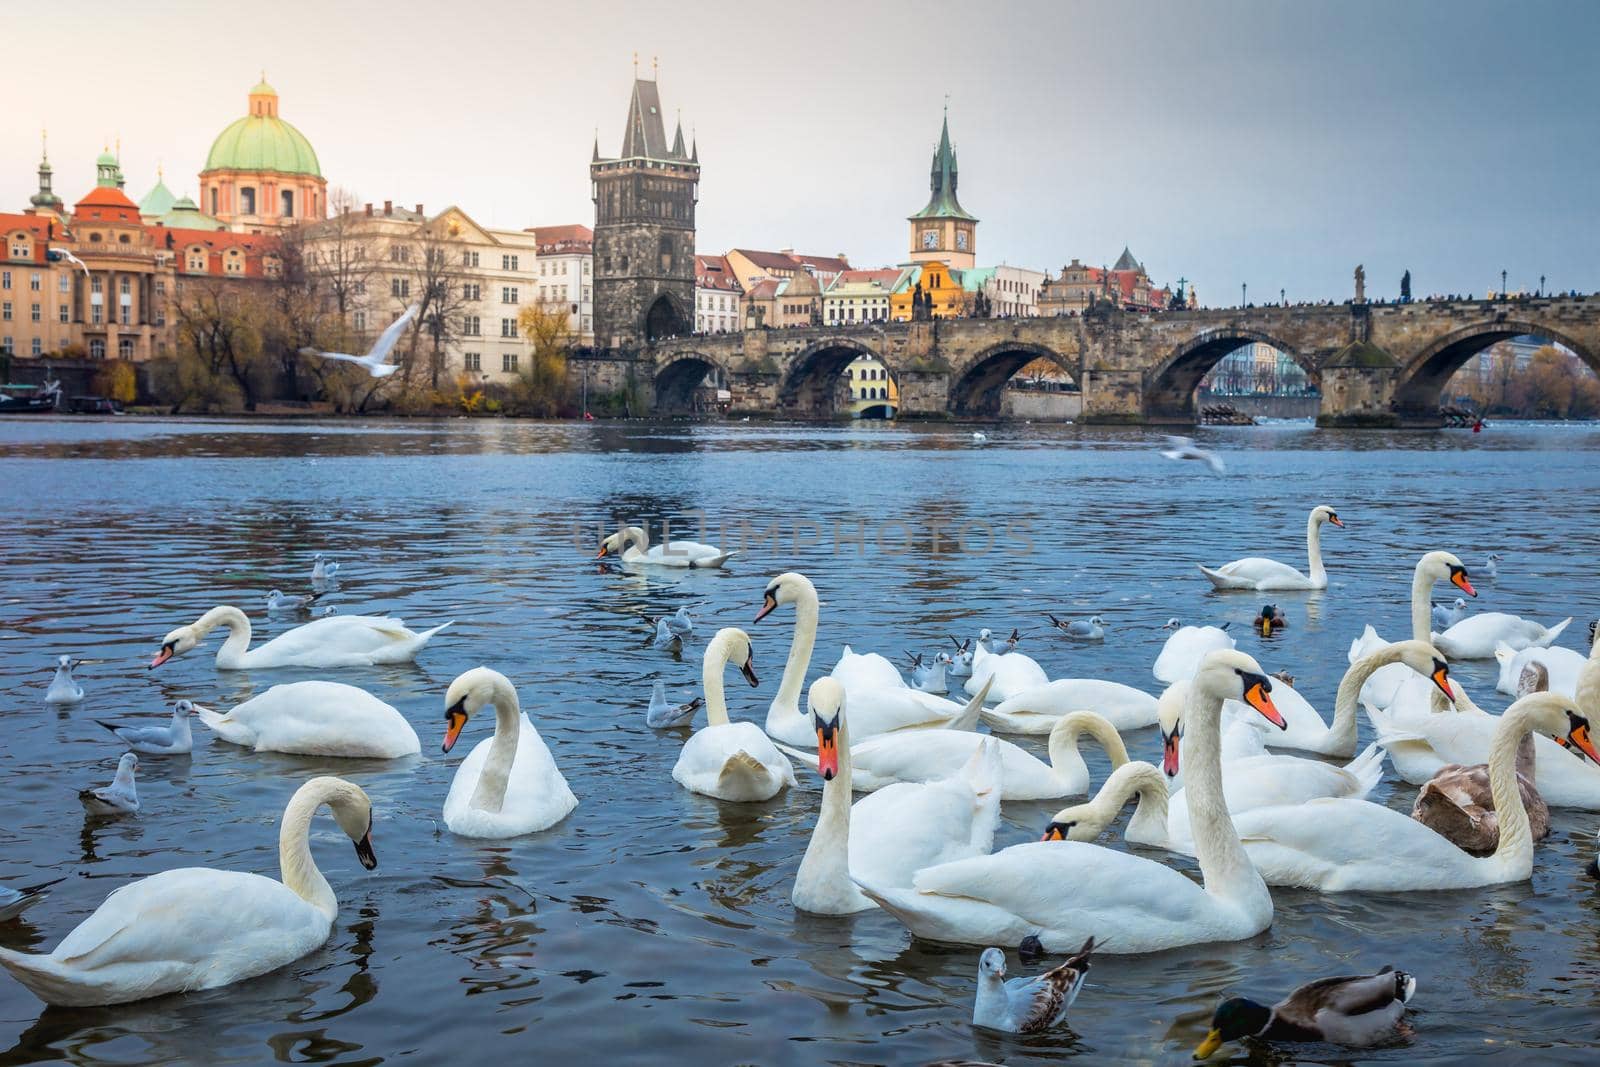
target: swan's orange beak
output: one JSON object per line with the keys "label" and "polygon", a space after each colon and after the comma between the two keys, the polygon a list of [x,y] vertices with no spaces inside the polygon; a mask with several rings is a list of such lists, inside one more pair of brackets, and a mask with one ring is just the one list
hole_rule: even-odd
{"label": "swan's orange beak", "polygon": [[1287,730],[1287,722],[1269,697],[1270,683],[1266,678],[1258,676],[1247,676],[1249,680],[1244,696],[1245,702],[1260,713],[1270,722],[1281,730]]}
{"label": "swan's orange beak", "polygon": [[1175,726],[1171,732],[1162,731],[1163,758],[1162,767],[1164,775],[1170,779],[1176,777],[1180,769],[1180,753],[1181,727]]}
{"label": "swan's orange beak", "polygon": [[1591,737],[1590,725],[1586,719],[1569,715],[1574,721],[1573,727],[1567,736],[1569,750],[1575,750],[1581,753],[1596,764],[1600,764],[1600,753],[1596,749]]}
{"label": "swan's orange beak", "polygon": [[1431,676],[1436,685],[1453,704],[1457,700],[1449,682],[1447,665],[1441,661],[1435,659],[1434,664],[1435,668]]}
{"label": "swan's orange beak", "polygon": [[151,662],[148,669],[153,669],[163,664],[175,656],[175,648],[174,644],[169,642],[163,645],[158,653]]}
{"label": "swan's orange beak", "polygon": [[1344,528],[1345,525],[1337,515],[1329,515],[1328,522],[1337,527]]}
{"label": "swan's orange beak", "polygon": [[818,745],[818,772],[825,781],[831,781],[838,775],[837,719],[832,723],[825,723],[816,718]]}
{"label": "swan's orange beak", "polygon": [[460,702],[446,711],[446,729],[442,745],[442,751],[447,754],[452,750],[466,724],[468,717],[463,706],[464,702]]}
{"label": "swan's orange beak", "polygon": [[1466,592],[1469,596],[1476,597],[1476,592],[1469,579],[1465,569],[1454,569],[1451,573],[1450,581],[1459,588]]}
{"label": "swan's orange beak", "polygon": [[593,558],[598,560],[604,558],[608,555],[609,551],[606,547],[602,545]]}
{"label": "swan's orange beak", "polygon": [[754,618],[753,622],[759,622],[778,607],[778,603],[775,596],[769,592],[764,595],[763,606]]}

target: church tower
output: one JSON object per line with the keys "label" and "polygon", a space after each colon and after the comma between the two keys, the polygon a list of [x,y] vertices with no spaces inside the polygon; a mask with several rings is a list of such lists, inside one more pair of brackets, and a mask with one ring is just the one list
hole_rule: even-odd
{"label": "church tower", "polygon": [[594,244],[594,330],[596,347],[627,349],[659,339],[693,332],[695,269],[695,208],[698,197],[699,164],[696,144],[686,152],[680,120],[672,144],[667,142],[656,80],[635,79],[621,150],[617,159],[601,158],[597,140],[591,164],[592,199],[595,205]]}
{"label": "church tower", "polygon": [[48,160],[47,143],[42,132],[41,137],[42,155],[38,170],[39,189],[30,199],[31,209],[37,213],[51,214],[59,218],[64,218],[64,205],[60,197],[53,192],[52,183],[53,169]]}
{"label": "church tower", "polygon": [[955,269],[965,270],[975,267],[975,229],[979,220],[962,209],[956,197],[958,176],[955,152],[950,142],[947,109],[940,140],[934,153],[930,176],[931,199],[923,209],[910,217],[910,257],[913,262],[940,261]]}

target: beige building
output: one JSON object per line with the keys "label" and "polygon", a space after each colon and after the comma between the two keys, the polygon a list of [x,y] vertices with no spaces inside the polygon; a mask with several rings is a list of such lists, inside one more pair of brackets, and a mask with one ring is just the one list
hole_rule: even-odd
{"label": "beige building", "polygon": [[[525,231],[534,234],[537,250],[539,278],[537,294],[540,302],[549,308],[565,305],[569,329],[576,345],[593,345],[593,231],[583,223],[558,226],[535,227]],[[505,231],[489,231],[498,234]]]}
{"label": "beige building", "polygon": [[802,272],[809,272],[825,287],[836,275],[851,268],[843,252],[836,256],[797,254],[791,249],[774,252],[745,249],[732,249],[723,257],[740,286],[747,291],[761,281],[791,278]]}
{"label": "beige building", "polygon": [[844,371],[849,387],[850,403],[849,409],[853,418],[869,417],[892,418],[897,414],[899,400],[898,387],[888,369],[877,358],[863,357],[851,362]]}
{"label": "beige building", "polygon": [[827,325],[853,325],[862,323],[890,321],[891,313],[891,296],[901,272],[898,268],[878,270],[847,270],[834,277],[823,292],[823,322]]}
{"label": "beige building", "polygon": [[695,314],[695,333],[717,333],[736,332],[744,327],[743,292],[725,257],[696,254]]}
{"label": "beige building", "polygon": [[1075,258],[1063,268],[1058,279],[1044,278],[1038,303],[1039,314],[1049,316],[1080,314],[1096,304],[1107,303],[1130,310],[1142,311],[1165,309],[1171,297],[1169,289],[1155,287],[1144,268],[1126,247],[1112,268],[1088,267]]}
{"label": "beige building", "polygon": [[991,317],[1034,317],[1039,314],[1038,299],[1046,277],[1044,272],[1002,264],[992,268],[992,274],[985,284],[983,290],[989,301]]}

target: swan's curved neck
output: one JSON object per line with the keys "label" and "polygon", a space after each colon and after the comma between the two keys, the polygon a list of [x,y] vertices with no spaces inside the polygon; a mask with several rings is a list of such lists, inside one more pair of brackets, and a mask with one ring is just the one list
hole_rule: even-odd
{"label": "swan's curved neck", "polygon": [[1087,781],[1088,771],[1079,748],[1079,738],[1085,734],[1093,738],[1107,753],[1113,771],[1128,762],[1128,754],[1121,736],[1108,720],[1093,712],[1077,711],[1062,716],[1051,730],[1048,741],[1048,752],[1052,769],[1059,777],[1080,776]]}
{"label": "swan's curved neck", "polygon": [[1420,562],[1415,570],[1411,593],[1411,608],[1412,640],[1427,641],[1431,640],[1431,595],[1435,580]]}
{"label": "swan's curved neck", "polygon": [[1406,650],[1400,643],[1383,646],[1358,660],[1347,669],[1338,687],[1332,721],[1328,729],[1329,740],[1348,747],[1348,751],[1353,751],[1357,743],[1358,727],[1358,710],[1360,691],[1368,679],[1380,668],[1401,661]]}
{"label": "swan's curved neck", "polygon": [[297,791],[285,809],[280,826],[279,846],[281,879],[284,885],[325,915],[331,921],[336,917],[338,904],[335,894],[315,863],[309,847],[309,827],[316,810],[331,799],[331,791],[313,782]]}
{"label": "swan's curved neck", "polygon": [[647,532],[644,528],[637,526],[627,526],[622,532],[623,549],[624,554],[630,549],[639,554],[647,554],[649,547],[649,537]]}
{"label": "swan's curved neck", "polygon": [[1319,582],[1324,579],[1326,574],[1320,550],[1320,530],[1322,525],[1314,511],[1308,519],[1306,536],[1309,572],[1309,577],[1315,582]]}
{"label": "swan's curved neck", "polygon": [[514,689],[507,684],[496,682],[493,689],[492,700],[496,715],[495,732],[470,803],[471,807],[494,813],[501,811],[520,739],[520,701]]}
{"label": "swan's curved neck", "polygon": [[1222,783],[1220,723],[1223,700],[1194,683],[1190,689],[1184,720],[1187,726],[1184,774],[1195,850],[1206,891],[1214,897],[1241,906],[1264,906],[1270,913],[1271,903],[1267,887],[1244,851],[1226,805]]}
{"label": "swan's curved neck", "polygon": [[224,605],[213,608],[200,617],[192,626],[198,640],[203,640],[206,635],[219,626],[228,628],[228,636],[218,650],[217,659],[220,665],[225,659],[239,659],[248,650],[252,637],[252,628],[248,617],[238,608]]}
{"label": "swan's curved neck", "polygon": [[1129,800],[1137,796],[1137,806],[1125,833],[1127,840],[1138,842],[1166,841],[1168,837],[1167,825],[1169,804],[1168,786],[1161,772],[1148,763],[1139,762],[1122,765],[1107,779],[1090,804],[1095,810],[1095,823],[1110,824]]}
{"label": "swan's curved neck", "polygon": [[724,725],[730,721],[725,698],[724,675],[730,656],[730,649],[726,640],[717,637],[708,645],[703,658],[702,678],[708,726]]}
{"label": "swan's curved neck", "polygon": [[1539,693],[1520,699],[1503,714],[1492,739],[1487,760],[1491,794],[1498,820],[1499,839],[1493,857],[1497,864],[1530,869],[1533,856],[1533,842],[1529,821],[1517,779],[1517,755],[1522,740],[1534,730],[1536,721],[1552,699],[1551,694]]}
{"label": "swan's curved neck", "polygon": [[799,698],[813,652],[819,618],[819,603],[814,587],[803,587],[795,603],[795,624],[794,633],[778,691],[771,706],[771,712],[799,714]]}
{"label": "swan's curved neck", "polygon": [[824,783],[818,818],[796,877],[795,892],[803,898],[823,905],[822,910],[829,910],[823,902],[850,898],[853,885],[849,869],[849,836],[853,781],[852,763],[847,723],[842,714],[836,737],[838,771],[836,775]]}

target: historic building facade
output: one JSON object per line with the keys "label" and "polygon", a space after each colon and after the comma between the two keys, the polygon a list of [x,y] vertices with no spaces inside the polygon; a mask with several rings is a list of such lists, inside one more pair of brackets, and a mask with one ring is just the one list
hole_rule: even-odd
{"label": "historic building facade", "polygon": [[673,142],[667,143],[656,81],[635,78],[621,150],[616,159],[601,158],[597,140],[590,168],[594,212],[594,273],[595,343],[602,348],[630,348],[656,338],[690,334],[694,328],[695,288],[695,213],[700,169],[696,145],[686,151],[680,121]]}
{"label": "historic building facade", "polygon": [[1075,258],[1063,268],[1058,278],[1045,277],[1038,300],[1038,314],[1048,316],[1080,314],[1096,304],[1104,302],[1129,310],[1141,311],[1165,309],[1171,300],[1171,290],[1153,284],[1144,268],[1126,247],[1112,268],[1088,267]]}
{"label": "historic building facade", "polygon": [[536,242],[539,278],[536,296],[546,308],[567,315],[569,333],[577,345],[593,344],[593,231],[585,224],[531,227]]}
{"label": "historic building facade", "polygon": [[215,138],[200,176],[201,211],[237,232],[265,232],[320,219],[327,213],[326,184],[315,150],[300,131],[278,116],[279,95],[264,79],[249,91],[247,114],[229,125]]}
{"label": "historic building facade", "polygon": [[823,320],[826,325],[852,325],[890,320],[892,292],[902,272],[897,269],[879,270],[847,270],[835,276],[823,292]]}
{"label": "historic building facade", "polygon": [[725,333],[741,330],[744,319],[742,288],[730,267],[726,257],[696,254],[695,316],[695,333]]}
{"label": "historic building facade", "polygon": [[957,199],[958,177],[956,155],[950,140],[946,113],[939,143],[934,153],[930,175],[930,199],[922,209],[910,217],[910,258],[913,263],[941,262],[958,270],[975,267],[975,231],[979,220],[965,211]]}

